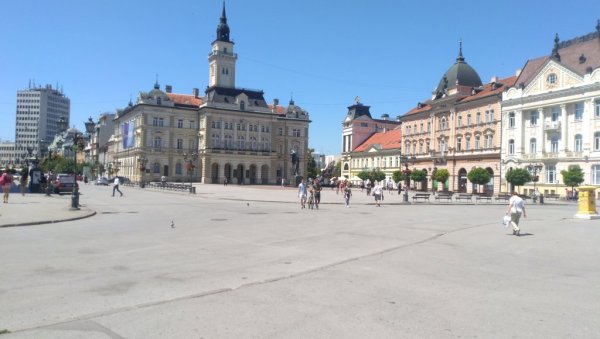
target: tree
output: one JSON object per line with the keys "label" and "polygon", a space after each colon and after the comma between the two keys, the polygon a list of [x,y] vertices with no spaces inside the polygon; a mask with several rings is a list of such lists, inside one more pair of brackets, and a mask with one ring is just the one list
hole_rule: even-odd
{"label": "tree", "polygon": [[578,186],[584,182],[584,174],[582,168],[578,165],[570,165],[567,170],[561,170],[561,174],[563,178],[563,181],[566,186],[570,186],[574,191],[574,187]]}
{"label": "tree", "polygon": [[368,179],[370,179],[370,173],[366,170],[362,170],[362,171],[357,174],[357,175],[360,179],[364,181]]}
{"label": "tree", "polygon": [[314,150],[315,149],[309,148],[308,149],[306,154],[307,158],[307,177],[314,178],[316,178],[318,174],[318,170],[316,162],[313,156]]}
{"label": "tree", "polygon": [[385,179],[386,177],[385,173],[383,172],[379,169],[373,169],[370,174],[370,177],[372,181],[381,181]]}
{"label": "tree", "polygon": [[521,186],[528,182],[532,180],[531,174],[525,169],[521,168],[517,168],[513,169],[510,169],[506,174],[506,180],[510,183],[515,186]]}
{"label": "tree", "polygon": [[403,176],[402,171],[398,170],[392,173],[392,180],[397,183],[403,180],[404,179]]}
{"label": "tree", "polygon": [[491,179],[489,173],[486,169],[480,167],[476,167],[471,170],[467,175],[468,180],[471,182],[478,185],[478,186],[487,184],[490,180]]}
{"label": "tree", "polygon": [[410,175],[410,179],[414,181],[415,182],[421,182],[427,178],[426,172],[422,170],[413,170]]}
{"label": "tree", "polygon": [[[436,170],[432,178],[438,182],[442,183],[443,186],[444,184],[448,179],[450,175],[449,171],[446,169],[440,169]],[[442,187],[446,188],[445,187],[445,186]]]}
{"label": "tree", "polygon": [[341,161],[339,161],[335,163],[334,169],[332,175],[339,178],[341,175]]}

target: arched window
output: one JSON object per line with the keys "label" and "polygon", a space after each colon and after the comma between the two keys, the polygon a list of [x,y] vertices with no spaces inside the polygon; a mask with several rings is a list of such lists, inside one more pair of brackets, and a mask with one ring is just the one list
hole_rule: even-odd
{"label": "arched window", "polygon": [[462,127],[462,116],[458,116],[457,125],[457,127]]}
{"label": "arched window", "polygon": [[536,138],[531,138],[530,141],[529,153],[531,154],[535,154],[537,151],[537,142]]}
{"label": "arched window", "polygon": [[480,137],[482,137],[478,134],[476,135],[475,136],[475,150],[479,150],[480,148]]}
{"label": "arched window", "polygon": [[575,137],[575,151],[578,152],[582,152],[583,148],[582,147],[582,135],[580,134],[576,134]]}
{"label": "arched window", "polygon": [[448,128],[447,125],[447,121],[445,117],[442,117],[440,123],[440,129],[444,130]]}
{"label": "arched window", "polygon": [[158,162],[154,162],[156,163],[153,163],[152,168],[152,172],[156,174],[160,174],[160,164]]}
{"label": "arched window", "polygon": [[485,148],[488,149],[492,149],[493,147],[493,134],[491,132],[487,132],[489,133],[485,135]]}

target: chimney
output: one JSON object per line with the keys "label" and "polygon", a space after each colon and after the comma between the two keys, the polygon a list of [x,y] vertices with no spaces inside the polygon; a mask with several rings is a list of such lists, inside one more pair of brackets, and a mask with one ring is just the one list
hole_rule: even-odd
{"label": "chimney", "polygon": [[170,85],[166,85],[165,88],[165,92],[168,93],[172,93],[172,86]]}
{"label": "chimney", "polygon": [[273,100],[273,106],[278,106],[279,104],[279,99],[275,98]]}
{"label": "chimney", "polygon": [[497,80],[497,76],[492,76],[490,82],[492,83],[496,83],[498,79]]}
{"label": "chimney", "polygon": [[196,98],[200,97],[199,96],[199,89],[197,88],[193,88],[193,96]]}
{"label": "chimney", "polygon": [[521,73],[522,69],[517,69],[515,73],[515,77],[516,75],[518,77]]}

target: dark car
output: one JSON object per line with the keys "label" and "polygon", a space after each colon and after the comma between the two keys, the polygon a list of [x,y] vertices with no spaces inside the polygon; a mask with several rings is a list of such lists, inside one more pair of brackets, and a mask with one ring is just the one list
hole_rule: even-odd
{"label": "dark car", "polygon": [[57,174],[56,179],[53,183],[54,191],[54,193],[59,194],[65,192],[72,192],[74,187],[76,183],[75,180],[75,176],[70,174]]}

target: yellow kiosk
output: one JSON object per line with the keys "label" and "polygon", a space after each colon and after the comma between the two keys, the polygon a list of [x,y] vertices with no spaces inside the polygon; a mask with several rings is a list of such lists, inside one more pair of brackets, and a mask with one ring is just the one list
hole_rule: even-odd
{"label": "yellow kiosk", "polygon": [[579,192],[578,201],[579,202],[577,214],[575,216],[576,218],[587,219],[600,219],[600,217],[596,211],[596,204],[595,193],[596,187],[592,186],[582,186],[578,188]]}

